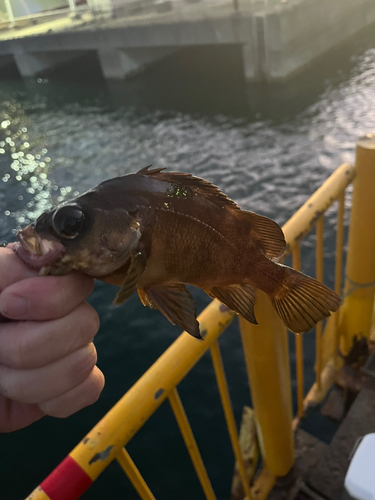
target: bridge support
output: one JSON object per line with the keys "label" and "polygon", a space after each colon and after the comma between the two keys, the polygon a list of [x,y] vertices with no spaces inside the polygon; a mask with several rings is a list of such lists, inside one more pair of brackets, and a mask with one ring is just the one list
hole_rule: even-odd
{"label": "bridge support", "polygon": [[259,80],[260,76],[257,58],[257,54],[255,52],[254,47],[248,44],[242,46],[242,60],[244,77],[247,82],[253,82]]}
{"label": "bridge support", "polygon": [[0,56],[0,73],[3,69],[4,70],[10,66],[12,66],[15,64],[14,57],[11,55],[3,55],[5,56]]}
{"label": "bridge support", "polygon": [[50,70],[60,65],[68,62],[83,55],[85,51],[61,51],[57,52],[14,52],[14,58],[21,76],[26,77],[34,77],[48,70]]}
{"label": "bridge support", "polygon": [[123,79],[142,70],[147,66],[160,60],[173,53],[176,49],[172,47],[153,47],[149,48],[141,48],[119,49],[100,50],[98,53],[103,75],[108,79]]}

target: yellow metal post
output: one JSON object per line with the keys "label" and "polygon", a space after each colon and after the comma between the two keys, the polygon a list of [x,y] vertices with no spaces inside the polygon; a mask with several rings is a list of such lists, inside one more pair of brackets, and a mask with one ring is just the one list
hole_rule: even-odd
{"label": "yellow metal post", "polygon": [[274,476],[284,476],[289,472],[294,462],[294,448],[292,430],[292,408],[288,344],[286,328],[273,308],[269,299],[263,292],[257,291],[255,312],[259,326],[252,325],[240,317],[241,333],[250,385],[253,404],[255,412],[261,450],[265,466]]}
{"label": "yellow metal post", "polygon": [[342,164],[326,181],[282,227],[287,243],[287,249],[280,261],[292,252],[294,248],[311,230],[316,224],[321,215],[339,198],[343,190],[352,182],[356,172],[355,168],[348,164]]}
{"label": "yellow metal post", "polygon": [[216,500],[216,497],[210,481],[197,444],[184,409],[177,390],[175,387],[169,394],[169,401],[181,432],[194,467],[207,500]]}
{"label": "yellow metal post", "polygon": [[155,500],[155,498],[144,479],[140,473],[134,462],[125,448],[122,448],[116,457],[117,460],[127,476],[132,483],[137,492],[142,500]]}
{"label": "yellow metal post", "polygon": [[[297,391],[298,413],[299,419],[304,417],[303,401],[304,395],[304,384],[303,349],[303,344],[302,335],[295,334],[295,344],[296,366]],[[301,271],[301,257],[300,244],[298,244],[294,247],[293,254],[293,266],[296,270]]]}
{"label": "yellow metal post", "polygon": [[229,394],[228,385],[226,379],[218,341],[216,339],[211,346],[211,354],[219,391],[222,403],[232,446],[237,463],[242,484],[242,486],[248,500],[252,500],[252,498],[249,484],[247,480],[246,470],[241,450],[232,406]]}
{"label": "yellow metal post", "polygon": [[356,178],[353,184],[353,192],[346,272],[344,291],[345,300],[341,310],[339,322],[339,334],[341,338],[341,349],[345,355],[351,349],[354,335],[358,337],[369,336],[372,316],[375,288],[375,151],[375,134],[369,134],[358,141],[356,152]]}
{"label": "yellow metal post", "polygon": [[[317,221],[316,232],[316,279],[321,282],[323,282],[323,258],[324,226],[324,220],[323,216]],[[316,365],[315,363],[316,379],[317,384],[319,391],[321,388],[321,381],[322,359],[322,322],[319,322],[316,326],[315,332],[316,338]]]}

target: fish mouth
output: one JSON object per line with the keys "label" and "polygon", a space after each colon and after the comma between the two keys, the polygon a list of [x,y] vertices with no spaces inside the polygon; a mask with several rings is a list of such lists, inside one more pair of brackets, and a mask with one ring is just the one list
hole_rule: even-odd
{"label": "fish mouth", "polygon": [[61,258],[65,253],[65,247],[60,243],[56,241],[50,241],[46,239],[43,239],[37,234],[32,226],[27,226],[27,227],[19,231],[17,235],[19,241],[8,244],[8,248],[11,248],[23,262],[33,269],[40,271],[47,266],[50,266]]}

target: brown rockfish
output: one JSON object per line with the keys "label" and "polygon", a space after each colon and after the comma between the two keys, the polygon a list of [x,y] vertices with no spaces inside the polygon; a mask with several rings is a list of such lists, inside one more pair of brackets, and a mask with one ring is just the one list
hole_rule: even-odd
{"label": "brown rockfish", "polygon": [[295,270],[272,261],[283,253],[286,245],[281,227],[266,217],[242,210],[217,187],[209,182],[186,173],[168,172],[147,167],[136,173],[108,180],[74,199],[40,216],[35,223],[18,232],[18,242],[10,245],[22,259],[41,274],[64,275],[74,269],[104,281],[121,287],[114,302],[122,303],[137,290],[143,305],[158,309],[172,324],[176,324],[195,337],[200,338],[199,325],[196,319],[195,303],[185,284],[195,285],[252,323],[257,324],[254,312],[255,292],[257,288],[267,293],[276,311],[290,330],[297,333],[308,331],[319,321],[330,316],[330,311],[336,311],[341,303],[339,296],[321,283]]}

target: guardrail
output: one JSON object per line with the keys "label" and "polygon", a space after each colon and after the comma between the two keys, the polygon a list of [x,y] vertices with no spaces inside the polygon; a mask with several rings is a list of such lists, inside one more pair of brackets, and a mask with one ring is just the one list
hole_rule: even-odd
{"label": "guardrail", "polygon": [[[183,332],[180,336],[28,498],[28,500],[77,500],[113,460],[117,460],[143,500],[153,500],[154,496],[127,451],[124,447],[165,400],[169,400],[206,498],[212,500],[216,498],[177,390],[178,384],[198,361],[206,351],[210,350],[214,369],[233,450],[246,499],[265,499],[278,476],[285,476],[294,464],[294,456],[291,388],[287,332],[265,294],[258,292],[255,312],[260,326],[251,325],[240,317],[241,335],[251,390],[263,463],[262,469],[251,488],[241,452],[228,388],[217,339],[234,318],[234,313],[215,300],[198,316],[202,327],[206,332],[204,343]],[[333,203],[338,202],[335,279],[335,291],[341,292],[345,190],[354,181],[343,307],[328,320],[323,335],[321,326],[316,327],[316,381],[308,395],[304,398],[302,336],[296,335],[297,382],[298,386],[298,418],[302,418],[307,405],[321,401],[333,381],[341,362],[338,352],[339,344],[344,355],[351,348],[354,334],[368,336],[370,331],[375,289],[375,198],[373,191],[375,184],[375,135],[368,135],[357,143],[356,166],[342,164],[283,227],[288,246],[283,258],[292,253],[294,267],[300,268],[300,242],[316,226],[316,278],[322,280],[323,274],[324,214]]]}

